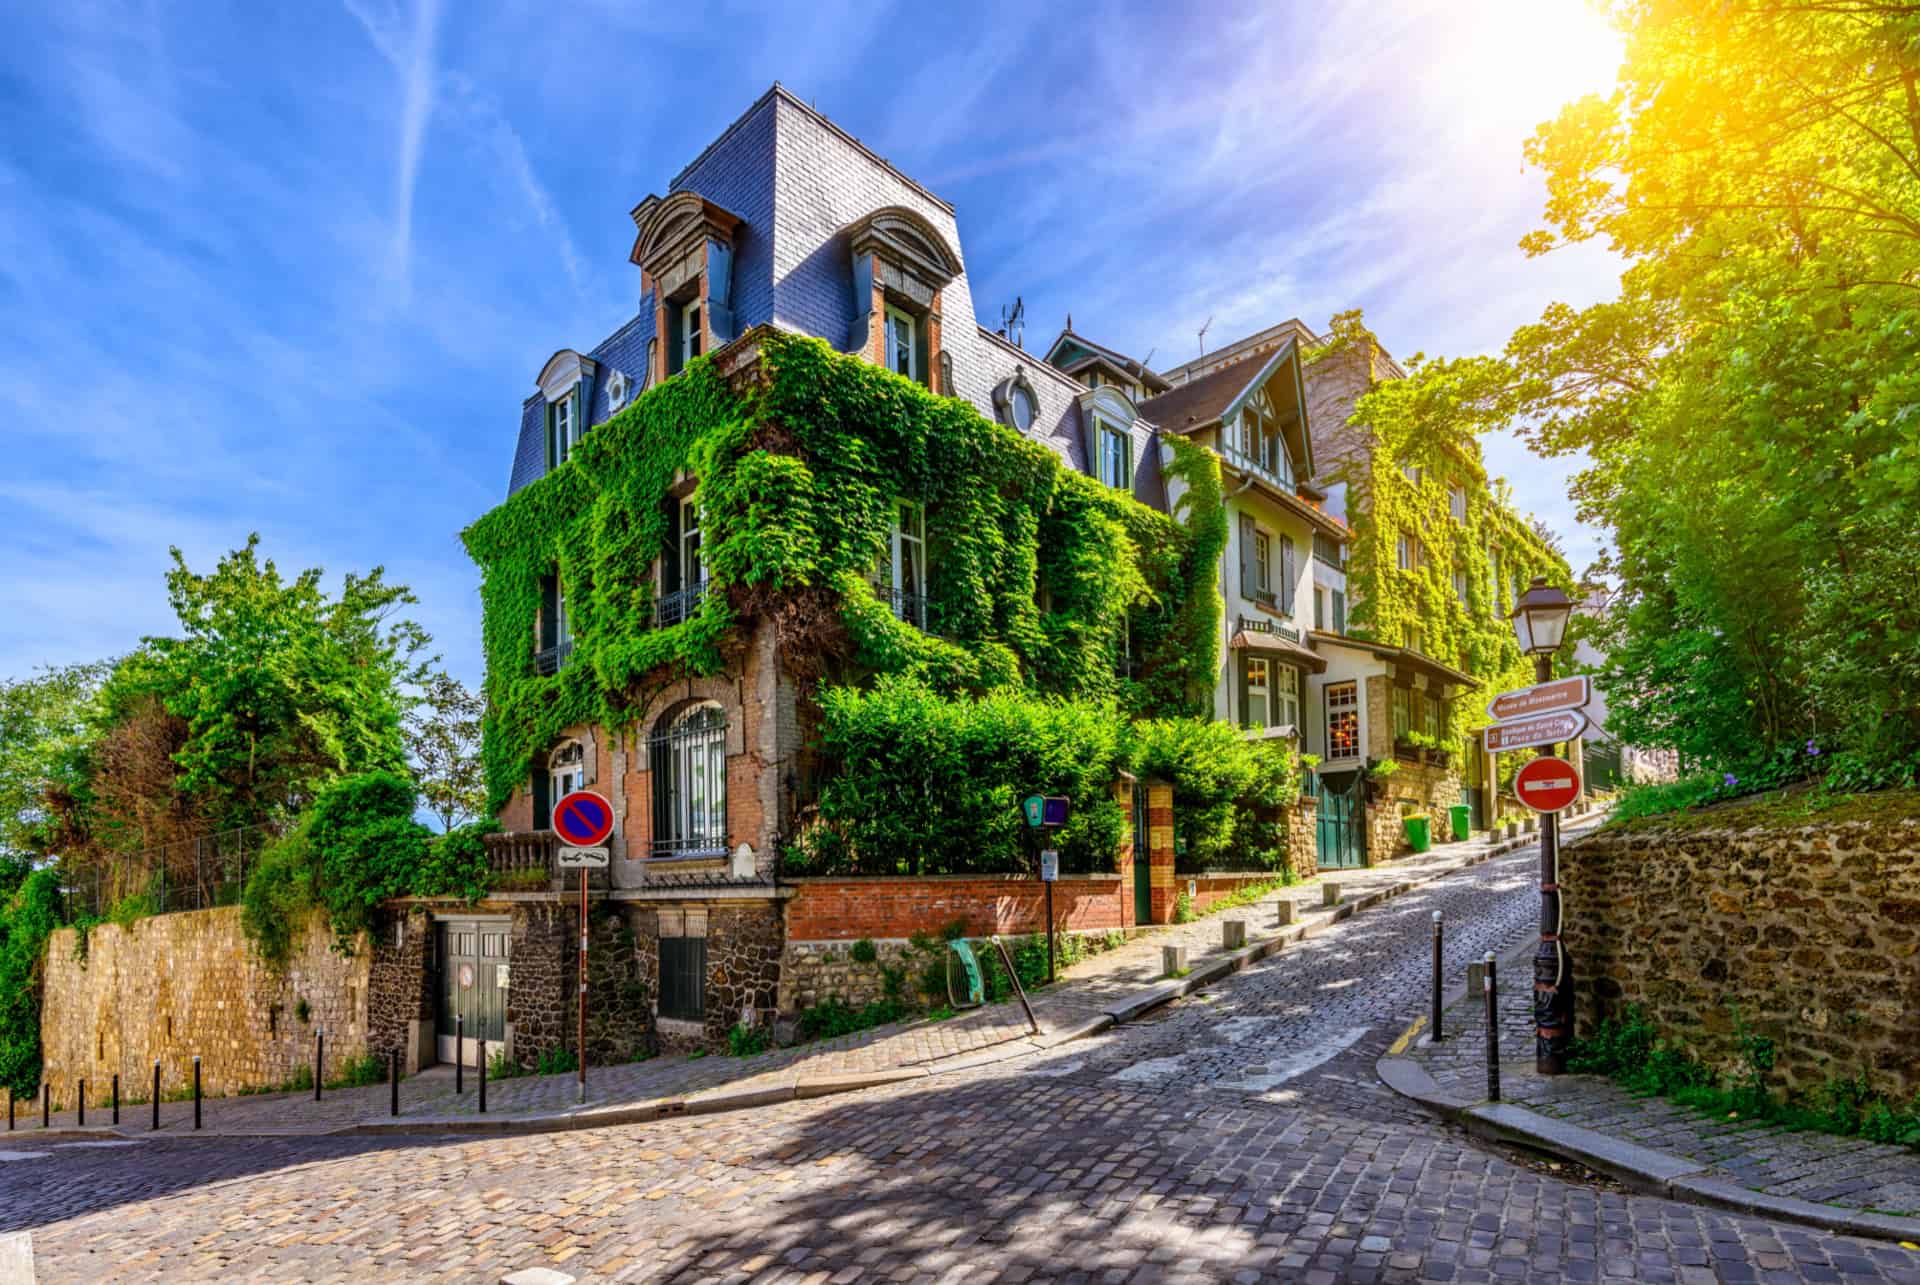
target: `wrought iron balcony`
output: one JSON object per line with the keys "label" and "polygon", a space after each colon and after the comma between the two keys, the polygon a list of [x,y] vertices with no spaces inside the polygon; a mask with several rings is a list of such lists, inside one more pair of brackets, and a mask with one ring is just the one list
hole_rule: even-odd
{"label": "wrought iron balcony", "polygon": [[654,604],[654,628],[663,628],[682,623],[692,618],[697,612],[707,590],[707,582],[703,581],[690,587],[662,595]]}
{"label": "wrought iron balcony", "polygon": [[725,835],[712,835],[681,838],[654,838],[651,844],[651,854],[656,857],[696,858],[701,857],[724,857],[730,852]]}
{"label": "wrought iron balcony", "polygon": [[549,676],[557,673],[567,665],[573,651],[573,641],[565,640],[552,647],[541,649],[535,653],[534,661],[536,672],[544,676]]}
{"label": "wrought iron balcony", "polygon": [[886,597],[895,616],[923,631],[927,630],[927,596],[920,594],[907,593],[897,589],[885,589],[880,591]]}

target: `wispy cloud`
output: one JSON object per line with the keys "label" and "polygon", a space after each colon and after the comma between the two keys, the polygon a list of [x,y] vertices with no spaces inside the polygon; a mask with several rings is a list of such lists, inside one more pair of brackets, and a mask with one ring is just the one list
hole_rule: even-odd
{"label": "wispy cloud", "polygon": [[395,153],[394,206],[388,266],[396,303],[403,308],[410,300],[412,285],[413,229],[415,190],[429,123],[434,109],[436,81],[434,55],[440,0],[415,0],[410,20],[392,8],[377,14],[357,0],[343,1],[400,79],[401,102]]}

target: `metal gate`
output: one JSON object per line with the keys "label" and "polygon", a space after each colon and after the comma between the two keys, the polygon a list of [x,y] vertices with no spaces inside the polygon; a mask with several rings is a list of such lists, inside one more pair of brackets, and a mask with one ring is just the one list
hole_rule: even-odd
{"label": "metal gate", "polygon": [[486,1039],[497,1050],[504,1049],[506,1000],[509,987],[508,922],[504,920],[449,920],[436,922],[436,1029],[439,1061],[452,1063],[457,1057],[464,1065],[477,1066],[479,1040]]}
{"label": "metal gate", "polygon": [[1139,925],[1151,923],[1151,878],[1147,789],[1139,783],[1133,789],[1133,814],[1132,818],[1134,922]]}
{"label": "metal gate", "polygon": [[1317,820],[1317,841],[1318,863],[1321,868],[1355,868],[1365,865],[1364,809],[1362,798],[1363,785],[1361,773],[1356,773],[1319,778]]}

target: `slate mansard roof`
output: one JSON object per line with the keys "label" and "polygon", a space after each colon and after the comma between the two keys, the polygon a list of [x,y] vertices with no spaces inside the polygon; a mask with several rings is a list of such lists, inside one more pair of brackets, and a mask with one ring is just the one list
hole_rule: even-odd
{"label": "slate mansard roof", "polygon": [[[1030,435],[1052,447],[1072,469],[1089,470],[1077,396],[1086,390],[1045,362],[978,326],[953,207],[776,83],[668,184],[668,195],[689,190],[742,220],[734,238],[733,291],[734,334],[765,324],[817,337],[845,352],[856,317],[850,251],[845,228],[879,209],[902,206],[927,222],[959,256],[962,268],[941,294],[942,346],[952,359],[954,394],[973,403],[987,418],[996,418],[993,390],[1020,369],[1039,407]],[[654,324],[651,298],[637,299],[637,315],[584,355],[597,362],[586,424],[602,423],[610,414],[606,386],[612,371],[624,371],[636,392],[645,373]],[[509,494],[537,479],[545,471],[544,398],[537,390],[524,404]],[[1135,425],[1136,497],[1163,507],[1150,427]]]}

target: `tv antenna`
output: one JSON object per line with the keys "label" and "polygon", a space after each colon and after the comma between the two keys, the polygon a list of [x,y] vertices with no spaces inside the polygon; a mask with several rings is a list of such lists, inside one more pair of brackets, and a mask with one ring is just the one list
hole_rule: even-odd
{"label": "tv antenna", "polygon": [[1210,315],[1206,321],[1199,329],[1198,334],[1200,353],[1201,357],[1205,355],[1204,337],[1211,324],[1213,317]]}
{"label": "tv antenna", "polygon": [[1002,309],[1002,323],[1001,332],[1016,346],[1024,348],[1024,303],[1022,297],[1016,296],[1015,303],[1010,310],[1003,304]]}

